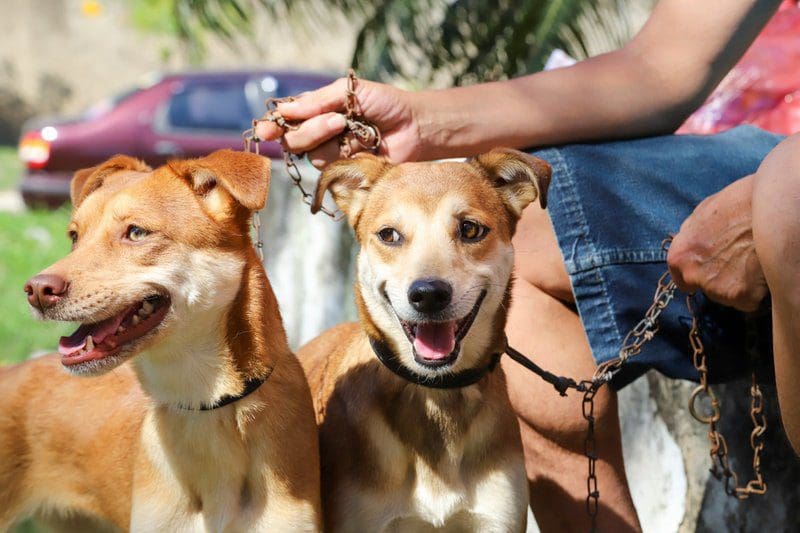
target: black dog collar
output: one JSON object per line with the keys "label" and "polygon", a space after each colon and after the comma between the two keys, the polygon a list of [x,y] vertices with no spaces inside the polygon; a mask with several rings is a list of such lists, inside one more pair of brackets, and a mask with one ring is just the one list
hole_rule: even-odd
{"label": "black dog collar", "polygon": [[239,395],[226,395],[222,397],[214,403],[209,405],[202,404],[200,408],[194,408],[183,406],[180,408],[185,410],[206,411],[214,410],[238,401],[255,392],[270,376],[273,370],[270,368],[264,377],[250,379],[246,381],[244,390]]}
{"label": "black dog collar", "polygon": [[475,384],[488,374],[494,370],[502,354],[493,354],[488,365],[484,367],[468,369],[457,373],[444,374],[433,377],[422,375],[411,370],[402,364],[386,343],[370,338],[370,344],[375,354],[385,367],[400,377],[414,384],[435,389],[447,389],[460,388]]}

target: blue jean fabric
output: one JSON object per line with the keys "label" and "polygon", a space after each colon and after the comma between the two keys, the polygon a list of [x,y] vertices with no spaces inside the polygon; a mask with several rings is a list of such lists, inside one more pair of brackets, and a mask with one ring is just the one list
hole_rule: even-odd
{"label": "blue jean fabric", "polygon": [[[661,246],[663,239],[678,230],[683,221],[703,199],[756,170],[763,158],[783,138],[745,125],[720,134],[705,136],[665,136],[626,141],[569,145],[538,150],[532,153],[551,163],[553,171],[548,210],[571,282],[577,308],[596,362],[604,362],[617,356],[624,336],[641,319],[652,300],[658,279],[666,271],[665,254]],[[691,359],[687,336],[692,321],[683,296],[677,292],[675,300],[662,315],[660,332],[637,357],[631,358],[611,384],[618,389],[653,367],[669,377],[697,380],[698,376]],[[745,352],[745,316],[737,311],[709,302],[699,294],[697,298],[702,318],[700,327],[709,359],[709,378],[713,381],[724,381],[738,376],[750,368]]]}

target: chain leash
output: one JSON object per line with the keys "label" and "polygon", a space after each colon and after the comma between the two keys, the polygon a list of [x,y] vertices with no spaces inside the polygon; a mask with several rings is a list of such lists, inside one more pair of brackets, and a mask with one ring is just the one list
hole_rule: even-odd
{"label": "chain leash", "polygon": [[[625,336],[617,357],[599,365],[591,379],[578,382],[571,378],[553,374],[543,369],[521,353],[508,346],[506,352],[511,358],[538,375],[553,386],[564,397],[569,389],[583,393],[582,406],[582,415],[587,424],[587,430],[584,442],[584,454],[588,461],[586,512],[590,519],[590,531],[595,532],[600,496],[596,470],[597,454],[595,434],[594,400],[596,393],[614,377],[629,359],[638,355],[646,344],[658,334],[660,316],[674,299],[677,287],[667,270],[658,281],[653,300],[643,317]],[[753,427],[750,437],[750,445],[753,452],[752,466],[755,477],[744,486],[739,486],[737,474],[729,467],[727,441],[717,428],[721,416],[720,403],[708,385],[706,354],[700,337],[698,315],[692,304],[691,296],[687,296],[686,303],[693,320],[688,338],[692,349],[693,363],[700,376],[700,383],[691,394],[689,400],[689,412],[695,419],[709,426],[710,455],[712,462],[711,473],[718,479],[724,478],[726,494],[742,500],[754,495],[766,494],[767,486],[763,479],[760,460],[764,447],[763,436],[767,427],[763,411],[763,396],[753,372],[750,390],[751,403],[750,416]],[[695,407],[700,396],[706,397],[712,413],[704,415]],[[666,252],[673,238],[669,237],[662,242],[662,249]]]}
{"label": "chain leash", "polygon": [[598,485],[598,480],[596,474],[596,464],[598,457],[596,448],[594,406],[594,399],[596,392],[607,382],[599,381],[593,382],[583,382],[588,384],[588,390],[585,391],[582,401],[582,415],[587,424],[587,431],[584,443],[584,454],[587,459],[588,466],[587,481],[587,494],[585,502],[587,514],[590,520],[590,532],[593,533],[597,531],[597,515],[599,511],[599,501],[600,495]]}
{"label": "chain leash", "polygon": [[[378,127],[364,119],[356,94],[358,80],[353,69],[350,69],[346,79],[347,83],[345,91],[345,128],[339,138],[340,153],[343,158],[352,157],[354,144],[367,151],[376,152],[381,145],[381,134]],[[253,121],[253,126],[242,134],[246,151],[258,154],[260,140],[255,133],[256,126],[261,122],[272,122],[284,131],[279,141],[283,147],[283,158],[286,171],[293,184],[301,192],[301,201],[311,207],[315,196],[305,189],[302,183],[302,175],[297,163],[305,154],[295,154],[288,150],[285,141],[285,133],[299,129],[302,122],[287,121],[277,110],[279,103],[295,101],[293,96],[282,98],[268,98],[265,103],[266,111],[262,117]],[[319,211],[336,221],[341,220],[345,215],[339,210],[333,210],[321,205]]]}
{"label": "chain leash", "polygon": [[[768,488],[762,477],[760,458],[765,445],[762,438],[768,427],[763,412],[763,396],[753,371],[750,392],[751,403],[750,416],[753,427],[750,437],[750,445],[753,452],[752,466],[754,477],[743,486],[739,486],[739,478],[736,472],[730,467],[727,441],[717,428],[721,418],[720,402],[708,384],[708,368],[704,346],[700,337],[697,313],[694,310],[691,296],[687,296],[686,304],[692,315],[692,323],[689,335],[689,339],[692,350],[693,363],[700,376],[700,383],[692,392],[689,399],[689,413],[699,422],[708,425],[709,451],[712,464],[710,471],[715,478],[724,480],[724,489],[727,494],[742,500],[754,495],[764,495]],[[708,406],[704,412],[698,407],[698,401]]]}

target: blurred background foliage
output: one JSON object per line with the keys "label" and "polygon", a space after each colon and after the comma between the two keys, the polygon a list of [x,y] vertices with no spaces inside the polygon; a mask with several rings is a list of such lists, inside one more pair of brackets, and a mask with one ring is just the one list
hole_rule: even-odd
{"label": "blurred background foliage", "polygon": [[[3,259],[0,263],[0,293],[4,295],[0,300],[0,340],[5,348],[0,353],[0,365],[24,360],[32,354],[53,350],[60,336],[75,328],[72,324],[34,321],[29,310],[23,289],[24,283],[30,276],[69,252],[70,245],[65,233],[69,217],[69,209],[63,208],[57,211],[29,210],[21,212],[7,212],[0,209],[0,248],[3,252]],[[15,148],[0,146],[0,192],[13,187],[22,169]]]}
{"label": "blurred background foliage", "polygon": [[540,70],[553,49],[560,48],[578,59],[615,49],[628,41],[654,4],[653,0],[428,0],[150,0],[145,3],[171,4],[172,22],[178,35],[201,57],[206,34],[214,34],[232,44],[244,31],[252,40],[268,28],[254,28],[251,22],[259,12],[265,12],[274,20],[283,20],[298,32],[312,32],[315,26],[328,24],[333,14],[343,14],[356,23],[358,35],[350,63],[364,77],[387,82],[412,81],[418,87],[440,87],[503,79]]}

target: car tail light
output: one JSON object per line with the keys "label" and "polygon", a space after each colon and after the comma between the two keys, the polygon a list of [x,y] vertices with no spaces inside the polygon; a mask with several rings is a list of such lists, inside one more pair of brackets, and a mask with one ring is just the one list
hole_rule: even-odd
{"label": "car tail light", "polygon": [[50,157],[50,142],[42,138],[40,131],[26,133],[19,142],[19,158],[26,164],[29,169],[41,169],[45,167]]}

